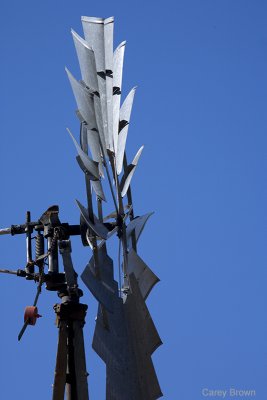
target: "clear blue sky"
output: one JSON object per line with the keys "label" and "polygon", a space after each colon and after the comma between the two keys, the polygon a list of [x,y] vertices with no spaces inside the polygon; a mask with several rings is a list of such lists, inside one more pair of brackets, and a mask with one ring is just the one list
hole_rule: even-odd
{"label": "clear blue sky", "polygon": [[[0,154],[1,176],[1,227],[23,222],[26,210],[31,210],[34,218],[38,218],[47,207],[53,204],[60,204],[62,221],[77,223],[79,215],[74,199],[85,200],[84,182],[75,160],[75,150],[66,132],[67,125],[77,136],[78,124],[74,112],[76,106],[64,69],[65,64],[77,75],[78,65],[70,31],[71,27],[81,34],[80,15],[115,17],[115,44],[127,39],[123,84],[123,97],[133,86],[138,85],[129,133],[128,152],[130,158],[143,143],[145,148],[133,182],[135,209],[138,214],[155,211],[140,241],[140,254],[162,280],[151,294],[148,303],[164,344],[153,357],[165,400],[203,400],[202,389],[248,389],[256,391],[256,399],[263,400],[267,395],[267,261],[266,250],[267,228],[266,214],[267,120],[267,2],[262,0],[167,0],[163,2],[127,1],[19,1],[3,0],[1,4],[0,26],[1,82]],[[1,327],[0,336],[0,353],[1,399],[14,400],[18,398],[48,400],[51,396],[57,336],[52,305],[58,301],[55,294],[43,291],[39,306],[42,318],[34,328],[30,328],[21,342],[17,343],[17,335],[22,325],[24,306],[32,303],[35,291],[34,285],[19,278],[0,276]],[[85,331],[90,392],[92,400],[104,400],[104,364],[90,349],[97,304],[82,284],[85,293],[84,300],[89,306]],[[1,268],[25,266],[25,238],[0,237]],[[79,240],[73,240],[73,256],[77,271],[82,272],[90,256],[88,249],[83,248]]]}

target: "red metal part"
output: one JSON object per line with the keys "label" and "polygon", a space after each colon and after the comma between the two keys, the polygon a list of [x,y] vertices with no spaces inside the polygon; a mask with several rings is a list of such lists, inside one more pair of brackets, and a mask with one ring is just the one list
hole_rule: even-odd
{"label": "red metal part", "polygon": [[29,325],[35,325],[38,318],[42,316],[38,314],[38,308],[35,306],[28,306],[25,308],[24,317],[24,322],[26,322],[27,321]]}

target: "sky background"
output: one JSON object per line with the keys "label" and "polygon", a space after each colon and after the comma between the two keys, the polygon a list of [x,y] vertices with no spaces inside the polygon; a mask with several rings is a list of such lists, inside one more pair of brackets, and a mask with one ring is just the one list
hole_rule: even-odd
{"label": "sky background", "polygon": [[[31,210],[33,219],[38,219],[50,205],[60,204],[60,217],[63,222],[78,223],[79,213],[75,203],[75,197],[85,203],[84,179],[75,161],[76,152],[66,132],[67,125],[78,136],[79,125],[74,113],[76,106],[64,69],[65,64],[78,77],[78,64],[70,30],[82,33],[80,15],[107,17],[115,15],[115,45],[127,39],[123,81],[123,98],[135,84],[137,89],[127,144],[129,159],[143,143],[145,148],[133,181],[135,213],[140,215],[155,210],[140,240],[139,254],[161,279],[151,294],[147,302],[164,344],[152,355],[165,400],[203,400],[202,389],[247,389],[256,391],[256,399],[263,400],[267,395],[267,265],[266,242],[267,236],[266,191],[267,143],[267,2],[262,0],[220,0],[110,1],[2,1],[0,20],[0,88],[1,116],[0,121],[1,227],[24,223],[26,210]],[[34,328],[29,327],[21,342],[16,340],[23,323],[24,306],[32,304],[36,290],[33,283],[11,276],[1,275],[0,282],[1,328],[0,333],[0,363],[1,399],[13,400],[18,398],[45,400],[51,398],[57,340],[57,329],[54,324],[55,317],[52,307],[58,300],[56,294],[43,290],[39,303],[39,310],[43,317]],[[84,293],[83,302],[89,305],[84,331],[86,344],[90,399],[105,400],[105,366],[90,347],[97,303],[80,281]],[[0,237],[0,268],[18,268],[25,266],[25,237]],[[77,272],[82,272],[91,254],[77,238],[73,242],[73,258]]]}

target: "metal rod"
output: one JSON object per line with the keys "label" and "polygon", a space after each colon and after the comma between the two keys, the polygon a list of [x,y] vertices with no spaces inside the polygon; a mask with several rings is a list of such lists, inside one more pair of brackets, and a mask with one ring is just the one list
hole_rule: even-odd
{"label": "metal rod", "polygon": [[32,263],[32,240],[31,236],[32,232],[32,228],[30,225],[31,219],[31,215],[30,211],[27,211],[26,214],[26,225],[25,229],[26,235],[26,254],[27,264],[25,270],[27,274],[33,274],[34,272],[34,266]]}
{"label": "metal rod", "polygon": [[9,274],[17,275],[17,271],[4,269],[0,269],[0,273],[4,273]]}
{"label": "metal rod", "polygon": [[113,166],[112,166],[114,177],[115,183],[117,191],[117,196],[119,207],[119,212],[121,216],[124,216],[124,209],[123,202],[121,194],[120,185],[119,186],[118,176],[116,172],[116,161],[115,156],[114,154],[112,158]]}
{"label": "metal rod", "polygon": [[[52,237],[48,237],[48,254],[49,252],[48,259],[48,263],[49,265],[48,272],[53,273],[58,273],[58,254],[57,243],[57,239],[56,239]],[[52,249],[52,244],[53,246],[55,239],[56,241],[55,247],[54,245]]]}
{"label": "metal rod", "polygon": [[92,223],[94,223],[94,219],[93,206],[92,199],[91,184],[90,180],[88,176],[89,175],[85,175],[86,188],[87,200],[87,204],[88,214],[90,219]]}
{"label": "metal rod", "polygon": [[98,196],[97,200],[98,212],[98,217],[99,221],[103,223],[103,210],[102,205],[102,201]]}
{"label": "metal rod", "polygon": [[106,170],[108,179],[111,192],[114,204],[116,211],[117,214],[119,214],[118,208],[115,196],[113,189],[110,175],[107,164],[106,159],[104,153],[105,155],[103,148],[101,141],[101,140],[99,141],[102,154],[103,158],[103,162],[105,169]]}
{"label": "metal rod", "polygon": [[11,228],[2,228],[4,229],[0,229],[0,235],[4,235],[11,234]]}
{"label": "metal rod", "polygon": [[[23,224],[19,225],[12,225],[12,226],[8,228],[4,228],[0,229],[0,236],[2,235],[6,235],[10,234],[13,236],[19,234],[25,234],[26,224]],[[67,229],[70,236],[71,235],[72,236],[76,235],[80,235],[80,225],[70,225],[67,223],[62,223],[61,225]],[[31,228],[37,231],[42,231],[44,230],[44,226],[37,221],[33,221],[28,224]]]}
{"label": "metal rod", "polygon": [[18,337],[18,341],[20,341],[29,323],[29,319],[27,319],[24,324],[20,332],[19,333]]}
{"label": "metal rod", "polygon": [[[131,189],[130,184],[129,187],[127,191],[127,195],[128,203],[131,208],[129,215],[131,221],[134,217],[133,203]],[[137,242],[135,232],[135,230],[134,229],[131,235],[132,245],[134,250],[137,251]],[[127,164],[128,166],[126,153],[124,153],[123,164],[124,170],[126,174],[126,172],[127,166]]]}

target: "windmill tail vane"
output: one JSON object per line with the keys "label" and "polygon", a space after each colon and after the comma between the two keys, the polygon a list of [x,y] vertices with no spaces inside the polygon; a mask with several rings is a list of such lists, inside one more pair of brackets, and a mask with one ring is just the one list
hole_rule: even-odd
{"label": "windmill tail vane", "polygon": [[[0,234],[26,234],[27,263],[25,269],[0,271],[19,276],[37,282],[37,292],[33,305],[26,308],[23,327],[19,335],[19,340],[28,325],[34,325],[39,317],[37,303],[43,283],[49,291],[57,291],[62,303],[55,306],[59,336],[52,400],[64,400],[65,393],[69,400],[89,400],[83,333],[87,306],[78,301],[83,294],[78,285],[78,276],[74,269],[71,257],[71,236],[80,234],[83,245],[90,247],[92,254],[80,278],[98,302],[98,308],[92,346],[94,350],[106,365],[106,400],[157,400],[162,394],[152,360],[152,354],[162,343],[146,304],[146,299],[159,279],[138,253],[137,245],[146,223],[153,213],[135,217],[131,185],[144,146],[140,147],[132,161],[128,163],[126,153],[126,144],[136,87],[131,90],[122,102],[122,83],[123,65],[126,42],[121,42],[117,48],[113,49],[114,18],[81,17],[84,39],[71,29],[81,73],[81,79],[76,79],[67,67],[66,71],[77,105],[76,113],[80,126],[78,138],[68,129],[77,152],[76,160],[84,175],[86,198],[84,202],[76,200],[80,215],[80,224],[74,225],[59,222],[59,206],[52,206],[34,223],[28,211],[25,223],[0,230]],[[113,260],[108,254],[109,238],[118,236],[118,272],[116,281]],[[107,202],[112,201],[110,215],[103,216],[103,202]],[[35,258],[32,254],[32,231],[36,231]],[[62,257],[64,271],[60,272],[58,255]]]}

